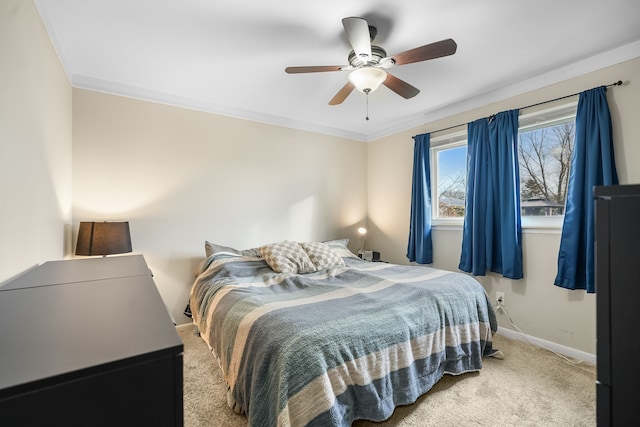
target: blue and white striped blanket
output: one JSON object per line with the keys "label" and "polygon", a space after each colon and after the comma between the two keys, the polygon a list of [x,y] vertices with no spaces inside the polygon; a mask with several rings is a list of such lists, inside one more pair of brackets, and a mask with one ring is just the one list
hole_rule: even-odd
{"label": "blue and white striped blanket", "polygon": [[390,417],[396,406],[412,403],[431,388],[444,374],[459,374],[482,369],[482,357],[492,353],[492,334],[496,329],[495,315],[483,289],[476,280],[463,274],[423,267],[366,262],[354,257],[344,257],[347,266],[303,275],[275,273],[262,259],[219,253],[207,259],[192,288],[190,302],[194,322],[218,359],[233,405],[246,414],[250,426],[349,426],[356,418],[380,421]]}

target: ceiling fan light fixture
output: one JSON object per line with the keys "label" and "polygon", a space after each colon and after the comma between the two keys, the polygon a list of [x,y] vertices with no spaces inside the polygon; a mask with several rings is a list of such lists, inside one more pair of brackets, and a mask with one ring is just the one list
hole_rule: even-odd
{"label": "ceiling fan light fixture", "polygon": [[364,93],[369,93],[374,91],[387,79],[387,74],[383,69],[369,66],[365,66],[351,72],[348,77],[349,81],[353,84],[356,89]]}

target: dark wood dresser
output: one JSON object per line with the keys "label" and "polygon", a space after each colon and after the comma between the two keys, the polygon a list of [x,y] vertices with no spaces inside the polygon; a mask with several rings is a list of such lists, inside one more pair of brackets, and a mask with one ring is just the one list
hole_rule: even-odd
{"label": "dark wood dresser", "polygon": [[0,426],[183,426],[183,346],[142,255],[103,257],[47,262],[0,286]]}
{"label": "dark wood dresser", "polygon": [[599,427],[638,425],[638,411],[636,407],[640,394],[640,371],[635,367],[640,357],[640,345],[638,330],[638,308],[640,304],[640,251],[638,247],[640,243],[640,185],[621,185],[619,186],[595,187],[596,268],[597,314],[597,423]]}

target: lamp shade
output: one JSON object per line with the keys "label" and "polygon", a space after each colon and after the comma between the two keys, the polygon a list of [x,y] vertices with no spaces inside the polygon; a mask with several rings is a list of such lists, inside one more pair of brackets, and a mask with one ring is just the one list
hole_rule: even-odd
{"label": "lamp shade", "polygon": [[386,80],[387,74],[383,69],[369,66],[365,66],[351,72],[348,77],[349,81],[354,85],[356,89],[364,93],[373,92]]}
{"label": "lamp shade", "polygon": [[87,256],[100,255],[106,256],[112,254],[127,253],[132,251],[130,232],[128,222],[80,222],[75,254]]}

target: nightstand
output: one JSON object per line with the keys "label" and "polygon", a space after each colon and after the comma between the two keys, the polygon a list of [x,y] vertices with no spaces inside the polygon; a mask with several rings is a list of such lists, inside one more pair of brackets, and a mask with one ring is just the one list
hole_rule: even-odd
{"label": "nightstand", "polygon": [[91,258],[46,262],[0,287],[0,361],[0,425],[13,426],[63,425],[68,426],[132,426],[136,425],[183,426],[183,345],[173,325],[143,257],[139,255],[102,258]]}

